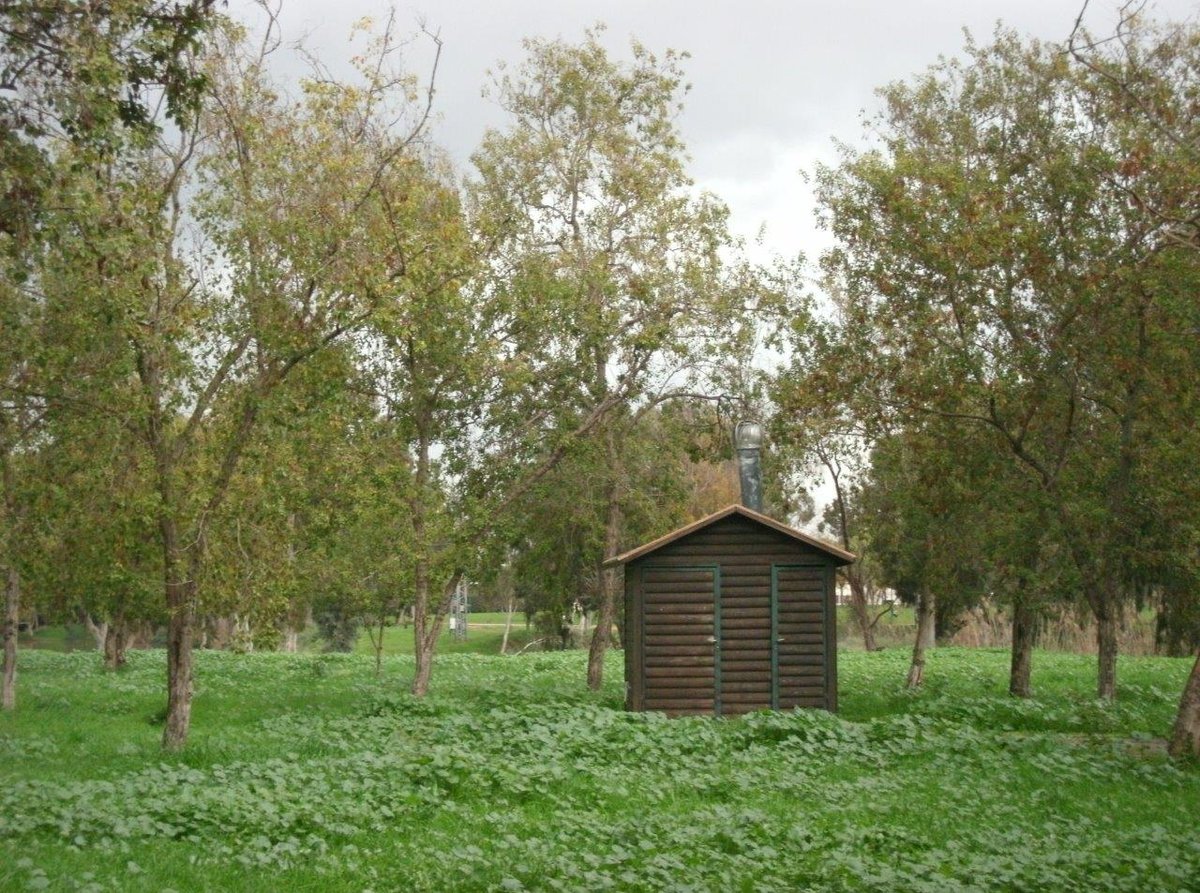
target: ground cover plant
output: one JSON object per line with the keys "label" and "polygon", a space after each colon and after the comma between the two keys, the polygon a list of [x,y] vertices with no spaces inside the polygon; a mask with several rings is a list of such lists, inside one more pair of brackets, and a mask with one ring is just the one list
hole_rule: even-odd
{"label": "ground cover plant", "polygon": [[420,701],[405,693],[413,658],[387,657],[378,680],[368,654],[200,653],[193,740],[183,754],[161,754],[163,651],[133,652],[127,670],[106,674],[96,653],[28,653],[23,666],[24,699],[18,711],[0,718],[0,889],[37,890],[577,890],[1010,890],[1015,889],[1188,890],[1200,879],[1200,770],[1162,758],[1154,741],[1168,732],[1188,661],[1143,657],[1124,661],[1119,701],[1095,700],[1090,657],[1038,652],[1033,701],[1006,696],[1006,651],[939,649],[931,656],[925,691],[904,692],[905,651],[842,654],[840,716],[817,711],[756,714],[740,720],[680,719],[621,711],[620,653],[612,653],[605,688],[592,694],[580,684],[586,655],[579,651],[506,657],[448,653],[439,663],[432,694]]}

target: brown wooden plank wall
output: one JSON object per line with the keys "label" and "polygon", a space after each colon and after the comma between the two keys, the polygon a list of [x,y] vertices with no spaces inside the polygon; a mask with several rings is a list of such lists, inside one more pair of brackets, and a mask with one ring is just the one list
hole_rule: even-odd
{"label": "brown wooden plank wall", "polygon": [[[732,515],[626,565],[627,646],[628,705],[633,709],[665,709],[663,703],[679,704],[678,687],[667,684],[666,680],[677,678],[666,671],[662,660],[672,656],[686,663],[697,643],[694,624],[708,615],[690,608],[691,620],[668,624],[659,619],[654,600],[664,597],[661,591],[652,596],[645,592],[644,569],[715,564],[720,567],[720,713],[735,714],[771,707],[771,569],[774,564],[809,565],[806,587],[815,579],[827,581],[828,555],[743,517]],[[788,670],[780,676],[789,685],[786,706],[826,706],[825,695],[816,703],[809,698],[811,675],[799,669],[812,659],[822,666],[825,659],[825,621],[798,607],[786,617],[786,626],[795,638],[786,658]],[[698,701],[687,706],[687,712],[711,712]],[[691,597],[699,598],[699,591],[687,590]],[[656,671],[651,673],[651,661],[657,661]],[[811,648],[811,654],[801,653],[803,648]],[[643,617],[646,629],[638,628]]]}

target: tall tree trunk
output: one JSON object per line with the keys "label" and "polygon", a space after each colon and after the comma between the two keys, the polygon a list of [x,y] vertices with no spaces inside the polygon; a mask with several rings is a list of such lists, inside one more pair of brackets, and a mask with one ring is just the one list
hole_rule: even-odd
{"label": "tall tree trunk", "polygon": [[873,624],[869,615],[869,611],[862,577],[855,569],[847,568],[844,575],[849,587],[851,595],[851,609],[856,623],[859,627],[863,640],[864,649],[869,652],[875,652],[878,648],[874,634]]}
{"label": "tall tree trunk", "polygon": [[[430,682],[436,643],[455,591],[463,574],[457,570],[446,583],[439,603],[430,617],[427,611],[422,611],[420,622],[417,618],[416,604],[414,607],[414,651],[416,655],[416,665],[412,689],[412,695],[423,698],[427,694]],[[424,585],[426,606],[428,603],[428,576],[426,574]],[[418,594],[418,603],[422,600]]]}
{"label": "tall tree trunk", "polygon": [[[850,587],[852,613],[863,637],[864,650],[871,652],[878,650],[874,635],[873,624],[870,620],[863,579],[859,567],[852,565],[844,568],[843,575]],[[840,537],[842,545],[847,551],[852,551],[848,526],[849,520],[845,495],[841,485],[842,469],[840,461],[837,456],[826,451],[819,444],[817,448],[819,458],[826,467],[834,486],[835,504],[838,512]]]}
{"label": "tall tree trunk", "polygon": [[1018,592],[1014,598],[1013,611],[1010,680],[1009,692],[1012,696],[1026,698],[1031,697],[1031,681],[1032,653],[1037,634],[1037,616],[1029,605],[1024,593]]}
{"label": "tall tree trunk", "polygon": [[[600,690],[603,678],[604,660],[609,646],[612,626],[614,621],[620,568],[602,568],[600,576],[601,586],[600,605],[589,650],[587,674],[587,684],[590,690]],[[619,483],[620,475],[613,436],[609,433],[609,470],[612,475],[609,488],[605,535],[604,560],[614,557],[618,554],[622,519],[621,514]]]}
{"label": "tall tree trunk", "polygon": [[1200,652],[1198,652],[1196,661],[1193,667],[1183,693],[1169,746],[1169,753],[1173,756],[1179,758],[1186,756],[1200,757]]}
{"label": "tall tree trunk", "polygon": [[515,610],[515,601],[510,599],[507,606],[507,612],[500,652],[501,655],[506,654]]}
{"label": "tall tree trunk", "polygon": [[[302,608],[297,605],[294,599],[290,601],[282,623],[282,633],[281,650],[286,653],[296,653],[298,648],[299,635],[305,627],[310,606],[305,602]],[[297,552],[294,538],[297,525],[296,513],[292,512],[286,517],[289,536],[286,549],[286,559],[289,575],[295,576],[295,566],[297,562]]]}
{"label": "tall tree trunk", "polygon": [[1118,622],[1113,603],[1109,602],[1104,605],[1104,610],[1097,612],[1098,673],[1097,682],[1097,693],[1099,698],[1110,701],[1116,698],[1116,672],[1118,649]]}
{"label": "tall tree trunk", "polygon": [[126,653],[128,644],[128,629],[123,617],[117,615],[107,626],[107,633],[104,642],[105,668],[111,670],[117,670],[123,668],[127,661]]}
{"label": "tall tree trunk", "polygon": [[936,602],[933,595],[929,594],[923,598],[928,599],[933,607],[931,609],[931,618],[929,624],[918,624],[918,630],[921,636],[921,643],[924,650],[932,649],[937,647],[937,623]]}
{"label": "tall tree trunk", "polygon": [[[20,616],[20,578],[19,571],[12,559],[13,542],[6,540],[7,553],[0,552],[9,561],[5,568],[5,592],[3,622],[3,660],[0,669],[0,710],[14,710],[16,704],[17,644]],[[2,532],[10,535],[16,519],[15,474],[8,450],[9,445],[5,443],[5,449],[0,455],[0,483],[3,491],[0,495],[0,502],[3,512],[0,522],[3,526]]]}
{"label": "tall tree trunk", "polygon": [[177,530],[173,519],[165,516],[160,523],[164,549],[164,570],[166,599],[168,612],[167,657],[167,676],[168,702],[162,745],[165,750],[176,751],[184,748],[189,732],[193,677],[192,631],[195,607],[194,598],[196,585],[190,562],[185,562],[178,549]]}
{"label": "tall tree trunk", "polygon": [[[415,673],[410,692],[417,697],[424,697],[428,690],[432,667],[432,649],[436,640],[431,641],[426,633],[431,623],[428,615],[429,601],[429,586],[428,563],[423,555],[418,555],[414,563],[414,590],[413,623]],[[423,518],[415,513],[413,519],[414,534],[420,545],[424,532]]]}
{"label": "tall tree trunk", "polygon": [[371,638],[372,644],[375,654],[375,676],[380,677],[382,668],[382,653],[384,642],[384,636],[386,625],[386,618],[381,609],[379,620],[377,625],[371,632]]}
{"label": "tall tree trunk", "polygon": [[[427,694],[432,671],[433,656],[441,621],[437,610],[431,618],[429,608],[430,584],[430,563],[425,520],[426,502],[430,471],[430,441],[426,431],[426,419],[418,413],[417,422],[417,445],[413,497],[410,501],[410,516],[416,551],[413,568],[414,583],[413,623],[415,671],[410,693],[417,697],[423,697]],[[410,342],[409,353],[411,363],[412,347]]]}
{"label": "tall tree trunk", "polygon": [[2,683],[0,683],[0,708],[14,711],[16,704],[17,638],[19,623],[20,597],[20,577],[18,569],[10,565],[6,570],[3,645]]}
{"label": "tall tree trunk", "polygon": [[925,653],[934,637],[934,628],[936,616],[936,604],[934,595],[929,592],[923,592],[918,596],[917,615],[917,627],[911,664],[906,683],[907,688],[914,689],[923,686],[925,665]]}
{"label": "tall tree trunk", "polygon": [[[440,632],[443,617],[435,614],[426,625],[423,618],[421,623],[414,622],[415,672],[411,692],[415,697],[424,697],[428,692],[432,674],[434,650],[437,636]],[[418,627],[426,627],[424,634],[417,632]]]}
{"label": "tall tree trunk", "polygon": [[[1080,536],[1071,536],[1067,539],[1074,563],[1079,573],[1087,601],[1097,625],[1097,692],[1099,699],[1114,700],[1116,695],[1116,667],[1118,651],[1117,630],[1120,593],[1115,572],[1106,566],[1107,562],[1100,561],[1090,554]],[[1067,523],[1071,520],[1065,512],[1060,511],[1060,515]]]}

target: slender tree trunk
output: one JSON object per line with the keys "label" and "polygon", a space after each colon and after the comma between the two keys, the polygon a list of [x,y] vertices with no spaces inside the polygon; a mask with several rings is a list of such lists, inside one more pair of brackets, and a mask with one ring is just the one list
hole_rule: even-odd
{"label": "slender tree trunk", "polygon": [[377,635],[372,635],[372,643],[375,653],[375,674],[377,678],[381,675],[382,665],[382,653],[384,641],[384,635],[386,619],[381,612],[377,628]]}
{"label": "slender tree trunk", "polygon": [[[413,696],[422,697],[427,694],[430,682],[436,643],[455,591],[462,577],[461,572],[456,571],[446,583],[439,603],[431,615],[424,611],[418,623],[416,608],[414,604],[414,650],[417,655],[416,667],[412,689]],[[428,577],[426,576],[424,585],[426,594],[425,601],[428,605]]]}
{"label": "slender tree trunk", "polygon": [[445,586],[439,604],[429,611],[429,579],[427,569],[419,560],[415,589],[416,600],[413,609],[415,671],[411,692],[415,697],[423,697],[427,694],[430,682],[436,645],[455,590],[462,576],[461,572],[455,572]]}
{"label": "slender tree trunk", "polygon": [[1103,611],[1097,613],[1098,675],[1097,680],[1097,693],[1099,698],[1111,701],[1116,698],[1116,672],[1118,649],[1117,635],[1118,631],[1118,622],[1112,603],[1107,603]]}
{"label": "slender tree trunk", "polygon": [[500,651],[501,656],[506,654],[515,610],[515,601],[510,599],[507,606],[507,613]]}
{"label": "slender tree trunk", "polygon": [[936,616],[936,606],[934,594],[927,592],[919,594],[917,608],[918,620],[912,659],[906,683],[907,688],[914,689],[923,686],[925,665],[925,653],[934,637],[934,628]]}
{"label": "slender tree trunk", "polygon": [[[599,690],[602,684],[605,655],[608,649],[615,615],[617,592],[619,588],[618,575],[620,568],[602,568],[600,576],[601,591],[600,605],[589,650],[587,674],[587,684],[590,690]],[[604,560],[617,556],[620,539],[621,511],[619,496],[619,483],[620,471],[615,460],[615,444],[609,434],[610,460],[609,467],[612,478],[609,489],[606,525]]]}
{"label": "slender tree trunk", "polygon": [[[437,637],[440,632],[443,619],[442,613],[436,613],[427,624],[423,621],[419,624],[414,622],[414,647],[416,659],[415,673],[411,691],[414,696],[423,697],[428,693],[432,672],[434,651]],[[417,631],[421,627],[425,627],[424,635]]]}
{"label": "slender tree trunk", "polygon": [[[12,552],[2,553],[10,562],[5,566],[5,592],[3,618],[3,659],[0,668],[0,709],[8,711],[14,710],[16,705],[16,685],[18,650],[17,642],[20,618],[20,576],[18,568],[12,561]],[[16,519],[16,505],[15,474],[8,450],[10,445],[6,442],[0,457],[0,485],[3,491],[0,495],[0,506],[3,510],[0,523],[4,527],[2,532],[10,535]],[[13,543],[7,539],[3,545],[10,551],[13,547]]]}
{"label": "slender tree trunk", "polygon": [[414,562],[414,589],[413,622],[415,670],[411,691],[414,696],[423,697],[427,694],[432,671],[433,656],[441,620],[436,610],[431,618],[429,610],[430,584],[430,566],[425,519],[426,502],[429,477],[429,456],[430,446],[423,417],[417,416],[417,452],[414,485],[414,497],[410,501],[411,524],[417,551]]}
{"label": "slender tree trunk", "polygon": [[[862,576],[857,566],[852,565],[844,569],[844,576],[850,588],[852,613],[863,637],[864,650],[871,652],[878,650],[869,613]],[[818,456],[826,467],[834,485],[835,503],[839,516],[839,531],[842,544],[847,551],[852,550],[848,526],[849,522],[845,496],[841,483],[842,469],[839,459],[818,446]]]}
{"label": "slender tree trunk", "polygon": [[118,670],[124,667],[127,661],[128,629],[122,616],[117,615],[107,626],[107,633],[104,642],[105,668],[111,670]]}
{"label": "slender tree trunk", "polygon": [[927,596],[933,606],[932,610],[932,618],[929,623],[918,627],[922,637],[922,647],[927,650],[932,649],[937,647],[937,626],[936,603],[932,595]]}
{"label": "slender tree trunk", "polygon": [[424,648],[417,657],[414,678],[410,692],[416,697],[423,697],[427,695],[431,679],[432,669],[432,654],[429,648]]}
{"label": "slender tree trunk", "polygon": [[1180,758],[1187,756],[1200,757],[1200,652],[1198,652],[1196,661],[1193,667],[1183,693],[1169,746],[1169,752],[1173,757]]}
{"label": "slender tree trunk", "polygon": [[16,705],[17,640],[19,622],[20,598],[20,576],[17,568],[9,566],[6,570],[3,636],[3,654],[2,683],[0,683],[0,708],[7,710],[14,710]]}
{"label": "slender tree trunk", "polygon": [[[283,619],[281,649],[284,653],[296,653],[298,649],[299,634],[305,626],[305,612],[301,612],[294,601],[289,603],[288,609]],[[286,559],[290,575],[295,576],[295,567],[297,559],[297,551],[293,537],[297,526],[296,514],[292,512],[287,515],[287,526],[290,533],[286,551]]]}
{"label": "slender tree trunk", "polygon": [[177,529],[173,518],[164,517],[160,523],[164,549],[164,569],[166,600],[168,609],[167,668],[168,703],[162,745],[165,750],[176,751],[184,748],[189,732],[193,677],[192,631],[194,616],[195,580],[190,563],[184,561],[178,549]]}
{"label": "slender tree trunk", "polygon": [[1031,697],[1031,682],[1032,652],[1036,641],[1037,629],[1037,617],[1021,592],[1014,599],[1013,612],[1010,681],[1009,691],[1012,696],[1026,698]]}
{"label": "slender tree trunk", "polygon": [[[431,621],[428,616],[429,592],[428,564],[423,556],[418,556],[414,563],[414,590],[413,623],[415,672],[410,692],[417,697],[424,697],[427,692],[432,669],[432,645],[426,633]],[[423,521],[414,515],[413,524],[417,542],[421,543],[424,528]]]}
{"label": "slender tree trunk", "polygon": [[874,635],[874,628],[871,620],[862,578],[857,571],[847,568],[845,575],[851,594],[851,607],[853,615],[862,635],[864,648],[868,652],[879,650]]}
{"label": "slender tree trunk", "polygon": [[[1119,594],[1116,574],[1090,554],[1078,536],[1068,538],[1068,544],[1081,579],[1090,609],[1097,625],[1097,692],[1099,699],[1114,700],[1116,695],[1116,667],[1118,651],[1117,633]],[[1070,517],[1060,509],[1060,516],[1068,523],[1072,522]]]}

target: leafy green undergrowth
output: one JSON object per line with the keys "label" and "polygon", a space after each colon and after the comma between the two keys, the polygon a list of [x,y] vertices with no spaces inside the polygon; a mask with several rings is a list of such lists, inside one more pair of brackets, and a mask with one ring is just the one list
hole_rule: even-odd
{"label": "leafy green undergrowth", "polygon": [[510,658],[447,654],[437,663],[434,695],[419,701],[404,693],[413,668],[409,657],[388,658],[378,680],[371,659],[362,655],[199,654],[192,740],[184,754],[163,756],[157,748],[164,668],[162,652],[136,652],[127,671],[106,675],[94,654],[23,654],[19,711],[0,719],[0,888],[19,890],[797,890],[1195,890],[1200,882],[1200,773],[1127,744],[1166,734],[1188,667],[1185,661],[1149,658],[1123,660],[1121,699],[1109,706],[1092,698],[1093,661],[1081,656],[1038,653],[1035,666],[1036,700],[1021,702],[1004,695],[1007,654],[995,651],[939,649],[931,659],[924,693],[903,692],[904,652],[841,655],[841,712],[762,713],[733,721],[623,713],[619,655],[613,654],[603,692],[584,691],[582,653],[533,654]]}

